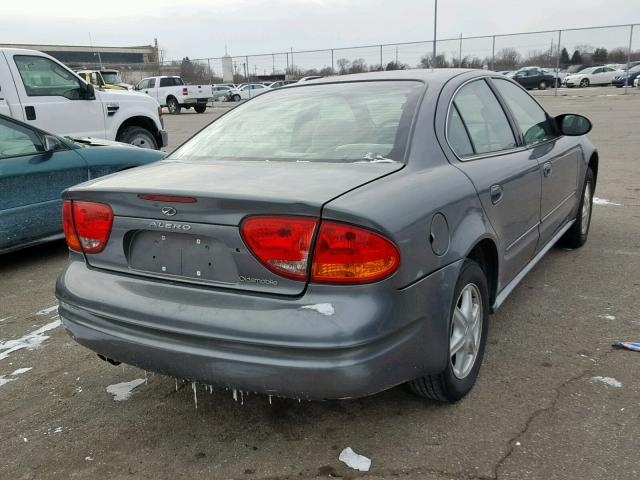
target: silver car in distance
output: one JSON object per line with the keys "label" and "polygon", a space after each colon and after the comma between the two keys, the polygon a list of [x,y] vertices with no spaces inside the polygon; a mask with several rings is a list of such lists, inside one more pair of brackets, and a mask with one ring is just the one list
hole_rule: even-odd
{"label": "silver car in distance", "polygon": [[106,359],[202,383],[284,397],[319,399],[364,397],[406,382],[416,394],[451,403],[468,393],[476,380],[486,346],[490,313],[499,307],[522,278],[558,240],[573,249],[586,242],[598,169],[598,152],[585,136],[592,126],[585,117],[569,114],[552,117],[514,81],[492,72],[452,69],[381,72],[318,79],[270,91],[224,114],[160,162],[82,184],[64,191],[64,227],[71,257],[56,286],[60,317],[72,338]]}

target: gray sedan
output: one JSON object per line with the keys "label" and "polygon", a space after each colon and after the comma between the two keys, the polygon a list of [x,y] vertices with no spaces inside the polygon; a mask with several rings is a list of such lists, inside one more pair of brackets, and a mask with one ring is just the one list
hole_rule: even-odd
{"label": "gray sedan", "polygon": [[60,317],[71,336],[106,359],[198,382],[271,395],[312,399],[343,398],[367,396],[406,382],[419,396],[454,402],[469,392],[476,380],[486,346],[490,312],[497,310],[526,274],[557,241],[573,249],[587,241],[599,156],[585,135],[592,126],[586,118],[570,114],[551,117],[525,90],[508,78],[491,72],[443,69],[383,72],[320,79],[266,92],[220,117],[161,162],[73,187],[64,193],[64,226],[71,257],[56,286]]}

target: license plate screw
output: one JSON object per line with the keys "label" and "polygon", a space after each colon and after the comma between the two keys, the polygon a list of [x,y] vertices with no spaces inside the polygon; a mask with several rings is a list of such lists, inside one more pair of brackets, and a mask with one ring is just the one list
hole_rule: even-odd
{"label": "license plate screw", "polygon": [[161,268],[163,272],[166,272],[166,266],[162,266]]}
{"label": "license plate screw", "polygon": [[161,238],[161,240],[164,240],[162,241],[166,240],[166,236],[164,235],[162,235]]}
{"label": "license plate screw", "polygon": [[201,271],[197,270],[199,271],[196,271],[196,276],[199,277],[201,276]]}
{"label": "license plate screw", "polygon": [[201,244],[201,240],[200,239],[196,239],[196,244],[199,244],[197,245]]}

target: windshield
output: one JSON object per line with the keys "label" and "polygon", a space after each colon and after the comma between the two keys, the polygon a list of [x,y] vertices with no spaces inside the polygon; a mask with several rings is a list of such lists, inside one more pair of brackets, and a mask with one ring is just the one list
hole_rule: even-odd
{"label": "windshield", "polygon": [[107,84],[116,84],[123,83],[123,82],[119,74],[120,73],[112,72],[101,72],[104,80]]}
{"label": "windshield", "polygon": [[273,90],[238,107],[211,124],[171,155],[172,159],[229,160],[310,161],[352,162],[356,161],[373,162],[402,161],[411,122],[423,84],[415,81],[378,81],[317,85]]}

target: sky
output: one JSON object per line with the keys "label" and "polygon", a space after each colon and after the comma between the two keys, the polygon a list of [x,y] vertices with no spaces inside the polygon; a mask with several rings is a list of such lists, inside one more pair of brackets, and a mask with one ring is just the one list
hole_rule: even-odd
{"label": "sky", "polygon": [[[225,53],[225,44],[232,55],[241,55],[388,43],[428,40],[433,37],[433,0],[151,0],[145,3],[128,0],[56,0],[3,3],[0,21],[0,43],[89,45],[91,36],[93,45],[126,46],[152,44],[156,37],[167,59],[219,57]],[[440,0],[438,7],[438,38],[505,33],[598,25],[640,23],[640,0],[566,0],[562,2],[538,2],[515,0]],[[624,44],[629,33],[621,31],[601,33],[604,41],[613,45]],[[588,43],[593,34],[574,35],[574,43]],[[541,37],[531,42],[532,48],[548,44],[550,37]],[[640,29],[639,25],[634,43],[640,46]],[[477,50],[486,50],[484,43]]]}

